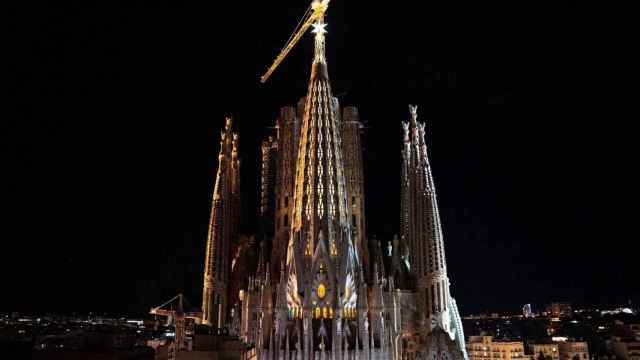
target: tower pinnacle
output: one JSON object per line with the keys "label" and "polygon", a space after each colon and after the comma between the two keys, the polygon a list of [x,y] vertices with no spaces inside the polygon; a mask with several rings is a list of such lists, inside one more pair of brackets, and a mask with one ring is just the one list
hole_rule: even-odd
{"label": "tower pinnacle", "polygon": [[325,51],[325,41],[326,27],[327,23],[324,23],[323,19],[319,19],[317,23],[313,24],[313,31],[312,31],[315,35],[314,61],[314,63],[321,63],[326,64]]}
{"label": "tower pinnacle", "polygon": [[228,296],[230,268],[231,246],[232,237],[236,236],[239,216],[240,195],[239,174],[240,160],[238,156],[238,134],[232,131],[232,118],[226,118],[225,127],[221,132],[220,149],[218,159],[218,167],[214,189],[205,256],[204,282],[202,307],[203,313],[203,323],[218,328],[223,327],[228,311]]}
{"label": "tower pinnacle", "polygon": [[436,196],[436,192],[428,156],[425,134],[425,123],[417,121],[417,106],[409,105],[411,118],[409,122],[403,122],[404,140],[402,175],[402,239],[411,250],[409,257],[411,272],[416,282],[416,289],[420,296],[424,318],[427,322],[426,334],[433,334],[437,331],[444,331],[456,344],[462,355],[466,358],[462,328],[457,307],[450,293],[445,256],[442,226]]}

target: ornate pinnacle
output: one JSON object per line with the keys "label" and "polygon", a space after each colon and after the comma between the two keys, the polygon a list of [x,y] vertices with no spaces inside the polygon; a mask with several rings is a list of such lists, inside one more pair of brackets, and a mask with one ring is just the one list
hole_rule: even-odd
{"label": "ornate pinnacle", "polygon": [[327,33],[326,28],[327,24],[322,22],[320,22],[312,25],[313,27],[312,33],[317,34],[316,36],[324,36],[323,34]]}
{"label": "ornate pinnacle", "polygon": [[325,54],[325,33],[327,32],[325,28],[327,24],[323,22],[322,18],[320,18],[317,23],[312,25],[314,29],[312,32],[315,34],[315,53],[313,63],[326,63]]}
{"label": "ornate pinnacle", "polygon": [[409,105],[409,109],[412,117],[412,122],[416,122],[417,120],[417,105]]}

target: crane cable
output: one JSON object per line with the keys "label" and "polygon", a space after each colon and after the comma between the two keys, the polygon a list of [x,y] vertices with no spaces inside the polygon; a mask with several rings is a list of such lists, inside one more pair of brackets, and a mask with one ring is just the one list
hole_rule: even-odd
{"label": "crane cable", "polygon": [[179,294],[162,304],[152,309],[156,310],[159,309],[168,304],[172,302],[176,299],[182,295],[183,294]]}
{"label": "crane cable", "polygon": [[309,23],[313,13],[311,13],[312,8],[313,7],[309,6],[300,20],[282,49],[279,53],[271,66],[267,70],[261,78],[261,82],[265,82],[268,77],[272,74],[275,69],[284,58],[291,49],[294,44],[291,43],[297,38],[301,36],[300,32],[304,26]]}
{"label": "crane cable", "polygon": [[302,25],[307,22],[307,21],[310,16],[310,12],[312,9],[311,5],[309,5],[306,11],[301,19],[294,29],[292,33],[287,41],[284,46],[285,49],[287,46],[292,40],[298,32]]}
{"label": "crane cable", "polygon": [[261,77],[259,82],[264,83],[269,78],[291,50],[297,43],[311,25],[320,18],[321,22],[330,0],[314,0],[307,9],[290,36],[284,47],[278,54],[272,64],[268,68],[266,72]]}

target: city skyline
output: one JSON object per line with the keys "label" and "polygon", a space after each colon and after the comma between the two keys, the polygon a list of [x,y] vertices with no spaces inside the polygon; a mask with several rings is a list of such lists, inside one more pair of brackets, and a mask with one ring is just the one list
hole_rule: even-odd
{"label": "city skyline", "polygon": [[[195,9],[156,8],[158,18],[134,8],[114,21],[109,15],[122,14],[117,8],[79,9],[81,17],[70,19],[50,8],[29,24],[15,24],[21,38],[15,62],[15,117],[11,118],[7,146],[10,159],[4,186],[8,217],[3,230],[12,256],[1,265],[11,296],[0,301],[0,311],[103,311],[141,312],[182,291],[196,304],[199,297],[207,222],[215,173],[218,136],[226,115],[231,115],[241,134],[243,233],[258,232],[259,145],[281,106],[294,105],[304,93],[310,46],[303,43],[267,85],[258,86],[258,76],[278,48],[290,22],[290,15],[258,6],[282,23],[266,36],[217,37],[218,52],[204,50],[202,44],[210,40],[208,26],[220,26],[215,34],[234,24],[229,20],[212,25]],[[476,313],[488,308],[517,309],[526,303],[578,299],[591,302],[638,300],[639,288],[631,279],[638,275],[623,227],[612,226],[626,217],[610,211],[616,204],[614,198],[592,196],[605,188],[615,194],[618,179],[606,173],[622,159],[611,142],[595,148],[592,139],[607,129],[589,127],[580,119],[590,113],[581,103],[602,98],[591,93],[595,86],[579,79],[591,63],[574,63],[586,49],[586,40],[578,36],[575,49],[562,50],[562,40],[550,41],[550,47],[564,55],[546,64],[543,58],[529,58],[525,46],[512,43],[519,38],[551,40],[553,31],[529,35],[511,20],[496,23],[522,30],[510,36],[498,29],[485,29],[478,35],[442,32],[447,20],[461,20],[454,17],[427,24],[410,24],[421,17],[395,9],[395,28],[375,29],[350,5],[335,3],[329,36],[336,49],[327,48],[334,91],[343,104],[357,106],[364,122],[364,162],[368,235],[386,243],[400,230],[396,214],[400,209],[401,122],[407,120],[406,103],[417,103],[429,128],[430,157],[437,186],[451,280],[462,314]],[[161,29],[161,20],[177,11],[176,29]],[[265,27],[257,12],[249,14],[253,31]],[[506,38],[496,44],[483,44],[482,37],[501,34]],[[553,29],[568,36],[570,25],[558,19]],[[568,4],[560,9],[568,14],[580,13],[580,6]],[[469,60],[465,56],[483,53],[489,58]],[[372,38],[394,38],[390,43],[366,38],[368,33]],[[25,20],[27,15],[17,8],[16,19]],[[454,45],[461,40],[470,41],[461,49]],[[228,12],[239,15],[241,9],[230,7]],[[31,29],[41,21],[49,27]],[[382,10],[366,9],[376,15]]]}

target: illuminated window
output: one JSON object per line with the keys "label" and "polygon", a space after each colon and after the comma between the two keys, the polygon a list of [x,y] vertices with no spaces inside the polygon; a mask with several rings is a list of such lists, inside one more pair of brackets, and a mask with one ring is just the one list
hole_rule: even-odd
{"label": "illuminated window", "polygon": [[318,319],[320,318],[321,314],[321,312],[320,307],[316,307],[315,310],[315,318]]}
{"label": "illuminated window", "polygon": [[329,317],[329,312],[327,307],[325,307],[327,306],[323,307],[323,318],[325,318],[325,319]]}

